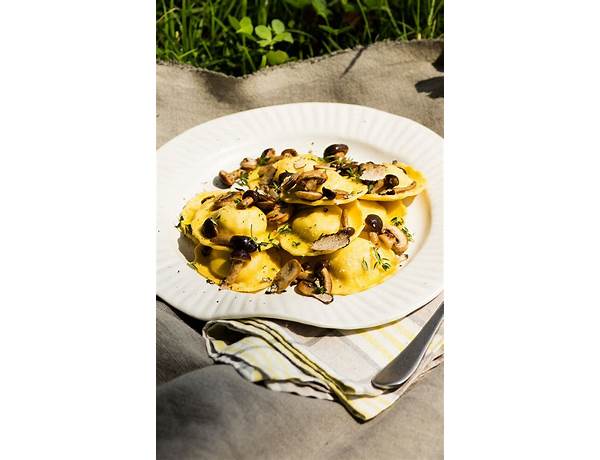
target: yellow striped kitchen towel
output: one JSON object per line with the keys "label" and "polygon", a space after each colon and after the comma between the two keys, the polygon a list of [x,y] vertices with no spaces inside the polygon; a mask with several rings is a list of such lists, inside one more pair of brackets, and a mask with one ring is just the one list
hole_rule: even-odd
{"label": "yellow striped kitchen towel", "polygon": [[369,420],[389,407],[416,381],[425,373],[441,362],[443,358],[443,325],[438,331],[418,369],[408,381],[395,391],[384,391],[371,386],[371,379],[409,344],[442,301],[441,295],[422,308],[401,320],[373,328],[357,330],[333,330],[278,320],[262,319],[237,319],[208,321],[203,330],[209,355],[217,362],[230,364],[247,380],[263,384],[273,390],[293,393],[304,396],[339,401],[354,416],[360,420]]}

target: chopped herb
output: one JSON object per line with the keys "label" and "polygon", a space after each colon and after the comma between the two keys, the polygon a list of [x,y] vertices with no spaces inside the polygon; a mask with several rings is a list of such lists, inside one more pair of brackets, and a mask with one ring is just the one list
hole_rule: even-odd
{"label": "chopped herb", "polygon": [[398,217],[394,217],[393,219],[392,217],[391,223],[398,227],[400,227],[400,229],[406,236],[409,242],[413,240],[413,236],[406,226],[403,219]]}
{"label": "chopped herb", "polygon": [[260,166],[264,166],[268,163],[269,159],[268,157],[261,155],[262,156],[258,158],[257,163]]}
{"label": "chopped herb", "polygon": [[248,186],[248,173],[247,171],[243,171],[237,181],[235,182],[241,186]]}
{"label": "chopped herb", "polygon": [[179,220],[178,224],[174,227],[176,228],[180,230],[181,230],[181,226],[183,219],[184,219],[182,215],[181,214]]}
{"label": "chopped herb", "polygon": [[369,269],[368,264],[364,257],[363,256],[362,263],[361,261],[362,265],[362,266],[365,271],[368,271]]}
{"label": "chopped herb", "polygon": [[241,203],[243,201],[239,198],[235,198],[237,199],[234,199],[234,203],[237,205]]}
{"label": "chopped herb", "polygon": [[192,228],[191,224],[186,224],[185,226],[184,233],[186,233],[190,235],[192,235]]}
{"label": "chopped herb", "polygon": [[391,265],[388,258],[382,258],[380,254],[379,253],[378,249],[373,247],[372,249],[374,256],[376,260],[373,267],[375,269],[379,264],[383,270],[386,271],[390,269]]}
{"label": "chopped herb", "polygon": [[279,234],[290,233],[292,232],[292,230],[288,223],[283,225],[277,231]]}
{"label": "chopped herb", "polygon": [[324,286],[315,286],[315,293],[319,294],[323,294],[326,293],[326,290]]}
{"label": "chopped herb", "polygon": [[294,241],[291,243],[293,247],[296,247],[300,245],[301,243],[297,241]]}

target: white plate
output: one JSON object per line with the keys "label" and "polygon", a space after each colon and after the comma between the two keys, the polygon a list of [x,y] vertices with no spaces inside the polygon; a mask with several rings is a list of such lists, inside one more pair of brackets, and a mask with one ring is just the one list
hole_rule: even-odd
{"label": "white plate", "polygon": [[[194,317],[205,320],[222,318],[265,317],[285,319],[329,328],[352,329],[379,325],[405,316],[434,298],[442,289],[442,137],[412,120],[363,106],[329,103],[300,103],[259,108],[219,118],[190,129],[164,145],[158,152],[158,192],[157,291],[159,296],[174,307]],[[332,304],[325,305],[313,299],[297,295],[291,289],[280,295],[250,294],[221,290],[206,281],[187,265],[184,240],[175,228],[181,210],[187,200],[202,191],[216,189],[211,182],[220,169],[234,170],[243,157],[257,157],[266,147],[273,147],[278,151],[291,146],[301,153],[312,151],[319,156],[325,147],[333,143],[346,143],[350,148],[349,155],[355,160],[382,162],[397,159],[422,171],[428,180],[427,191],[418,196],[408,209],[407,225],[415,239],[408,251],[410,261],[393,276],[380,285],[359,293],[347,296],[336,296]]]}

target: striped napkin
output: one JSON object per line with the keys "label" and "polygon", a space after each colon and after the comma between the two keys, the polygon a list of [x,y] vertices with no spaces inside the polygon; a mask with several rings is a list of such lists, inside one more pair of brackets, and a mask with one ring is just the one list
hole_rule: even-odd
{"label": "striped napkin", "polygon": [[203,329],[209,355],[217,362],[230,364],[247,380],[263,384],[270,389],[321,399],[338,401],[356,418],[363,421],[371,419],[392,405],[413,383],[443,360],[443,325],[438,330],[417,370],[405,384],[393,391],[385,391],[371,386],[371,379],[409,344],[443,300],[443,293],[422,308],[401,320],[377,327],[357,330],[334,330],[277,320],[257,319],[210,320]]}

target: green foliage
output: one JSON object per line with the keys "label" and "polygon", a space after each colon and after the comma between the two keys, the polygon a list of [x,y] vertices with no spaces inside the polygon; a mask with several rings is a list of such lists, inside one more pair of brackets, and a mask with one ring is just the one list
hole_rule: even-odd
{"label": "green foliage", "polygon": [[372,43],[384,39],[396,39],[405,40],[443,37],[443,0],[218,0],[157,0],[156,18],[157,59],[180,62],[234,75],[243,75],[264,67],[326,54],[334,51]]}

